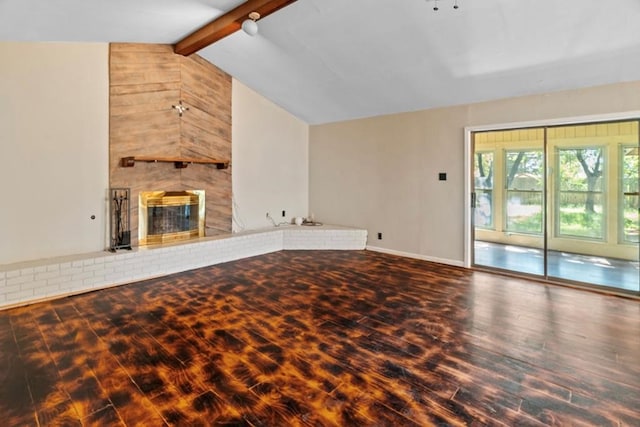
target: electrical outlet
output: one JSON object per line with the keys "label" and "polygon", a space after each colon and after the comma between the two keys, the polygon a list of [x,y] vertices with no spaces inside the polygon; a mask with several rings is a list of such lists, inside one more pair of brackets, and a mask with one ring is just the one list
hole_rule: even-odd
{"label": "electrical outlet", "polygon": [[382,240],[382,233],[380,232],[378,232],[377,235],[378,240]]}
{"label": "electrical outlet", "polygon": [[282,210],[282,217],[285,217],[286,215],[286,211],[284,210]]}

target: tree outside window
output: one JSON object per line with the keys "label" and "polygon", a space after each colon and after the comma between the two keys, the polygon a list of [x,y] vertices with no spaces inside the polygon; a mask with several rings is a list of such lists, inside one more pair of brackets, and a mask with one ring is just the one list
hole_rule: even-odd
{"label": "tree outside window", "polygon": [[619,210],[622,224],[621,242],[626,243],[637,243],[640,241],[639,236],[640,227],[639,220],[639,210],[640,206],[639,201],[640,197],[639,192],[639,182],[638,178],[639,172],[639,150],[637,146],[621,146],[622,153],[621,182],[621,199],[622,209]]}
{"label": "tree outside window", "polygon": [[543,215],[544,163],[542,150],[523,150],[519,151],[506,151],[506,175],[506,230],[512,232],[541,235],[542,233]]}
{"label": "tree outside window", "polygon": [[494,227],[493,218],[494,218],[493,209],[493,184],[494,178],[493,174],[494,160],[494,152],[477,152],[475,156],[474,181],[476,200],[474,215],[475,226],[489,229]]}
{"label": "tree outside window", "polygon": [[557,148],[558,167],[557,190],[557,232],[558,236],[599,239],[604,239],[604,176],[605,168],[604,149],[600,147],[590,147],[586,148]]}

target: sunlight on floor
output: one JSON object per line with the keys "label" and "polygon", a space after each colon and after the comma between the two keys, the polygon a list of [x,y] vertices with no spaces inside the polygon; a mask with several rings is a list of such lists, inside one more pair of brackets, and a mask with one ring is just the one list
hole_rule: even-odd
{"label": "sunlight on floor", "polygon": [[[637,292],[640,291],[640,275],[638,262],[564,252],[549,251],[548,266],[548,277],[598,285]],[[537,275],[544,275],[544,266],[543,251],[539,249],[512,245],[503,245],[489,242],[477,241],[475,245],[475,264],[477,265]]]}

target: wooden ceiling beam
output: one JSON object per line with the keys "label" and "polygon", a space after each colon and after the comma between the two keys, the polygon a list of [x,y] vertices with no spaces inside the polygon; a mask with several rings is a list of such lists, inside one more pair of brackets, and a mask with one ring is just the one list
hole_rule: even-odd
{"label": "wooden ceiling beam", "polygon": [[174,52],[181,55],[187,56],[192,54],[239,30],[244,20],[248,18],[249,13],[256,11],[260,14],[261,19],[296,1],[297,0],[248,0],[235,8],[202,27],[178,42],[174,46]]}

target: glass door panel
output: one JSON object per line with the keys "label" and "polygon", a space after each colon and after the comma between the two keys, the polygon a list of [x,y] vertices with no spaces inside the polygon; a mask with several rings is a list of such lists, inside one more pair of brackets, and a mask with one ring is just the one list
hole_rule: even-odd
{"label": "glass door panel", "polygon": [[474,265],[537,275],[544,275],[544,166],[544,130],[540,128],[486,132],[474,134],[474,189],[475,193],[474,226]]}
{"label": "glass door panel", "polygon": [[638,141],[638,123],[634,121],[574,125],[549,128],[547,132],[547,146],[548,164],[552,166],[548,179],[549,216],[547,264],[549,278],[573,281],[638,292],[640,277],[638,266],[639,251],[637,237],[635,243],[633,235],[638,229],[637,193],[638,179],[637,149]]}
{"label": "glass door panel", "polygon": [[625,288],[630,288],[640,294],[640,275],[639,270],[640,242],[640,175],[639,148],[638,144],[628,145],[620,144],[620,177],[618,221],[619,225],[619,240],[620,244],[639,249],[635,258],[631,257],[623,267],[621,283],[626,284]]}

